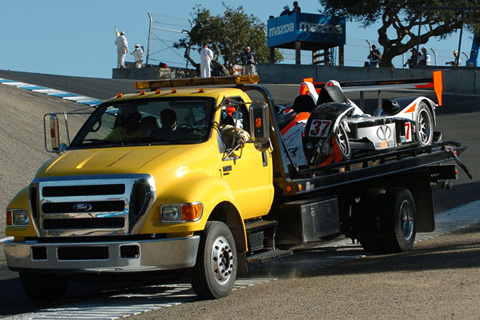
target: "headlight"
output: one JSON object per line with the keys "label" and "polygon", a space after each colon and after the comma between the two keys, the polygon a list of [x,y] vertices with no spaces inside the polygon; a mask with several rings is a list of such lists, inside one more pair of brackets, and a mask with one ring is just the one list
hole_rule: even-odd
{"label": "headlight", "polygon": [[203,205],[200,203],[188,203],[186,204],[173,204],[165,205],[161,206],[161,218],[162,222],[181,222],[194,221],[199,220],[202,214],[203,210]]}
{"label": "headlight", "polygon": [[27,210],[21,209],[9,209],[11,210],[7,210],[7,220],[6,225],[9,226],[28,226],[29,224],[29,219]]}

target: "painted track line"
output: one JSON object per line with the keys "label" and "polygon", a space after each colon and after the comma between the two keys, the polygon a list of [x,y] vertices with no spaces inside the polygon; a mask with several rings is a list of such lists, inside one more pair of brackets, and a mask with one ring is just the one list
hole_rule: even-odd
{"label": "painted track line", "polygon": [[51,96],[67,100],[80,103],[84,105],[95,106],[103,102],[103,100],[98,99],[86,96],[68,92],[49,88],[32,84],[10,80],[8,79],[0,78],[0,84],[16,87],[20,89],[28,90],[34,92],[42,93]]}

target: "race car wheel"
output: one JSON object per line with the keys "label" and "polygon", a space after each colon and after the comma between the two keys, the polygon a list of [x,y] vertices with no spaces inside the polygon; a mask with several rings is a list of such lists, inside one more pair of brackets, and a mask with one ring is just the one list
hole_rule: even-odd
{"label": "race car wheel", "polygon": [[337,143],[343,158],[342,160],[346,160],[350,159],[351,153],[350,143],[348,137],[346,128],[347,124],[346,124],[342,121],[339,126],[335,133]]}
{"label": "race car wheel", "polygon": [[198,254],[195,266],[192,268],[191,273],[192,286],[198,297],[202,299],[215,299],[228,296],[231,292],[236,279],[237,267],[237,261],[235,241],[229,228],[222,222],[212,221],[207,223],[205,230],[202,235]]}
{"label": "race car wheel", "polygon": [[426,103],[422,101],[419,105],[419,109],[417,113],[416,126],[416,137],[419,145],[423,146],[431,144],[433,140],[434,131],[433,124],[433,119],[432,114]]}

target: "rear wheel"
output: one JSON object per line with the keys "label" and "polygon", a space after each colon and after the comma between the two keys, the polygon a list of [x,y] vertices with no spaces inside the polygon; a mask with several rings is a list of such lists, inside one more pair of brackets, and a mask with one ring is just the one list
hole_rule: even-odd
{"label": "rear wheel", "polygon": [[413,247],[416,235],[416,209],[413,196],[407,188],[393,188],[388,190],[383,197],[382,202],[382,206],[383,210],[381,220],[381,233],[386,251],[391,252],[402,252],[410,250]]}
{"label": "rear wheel", "polygon": [[227,296],[231,293],[236,278],[237,268],[237,263],[236,248],[233,236],[229,228],[222,222],[213,221],[207,223],[205,230],[201,238],[200,246],[195,266],[191,269],[191,277],[193,289],[200,298],[205,299],[212,299],[221,298]]}
{"label": "rear wheel", "polygon": [[432,143],[433,139],[434,131],[433,117],[431,112],[426,103],[422,101],[419,105],[419,109],[417,114],[416,125],[416,135],[418,143],[422,146],[428,145]]}
{"label": "rear wheel", "polygon": [[359,240],[365,250],[377,253],[391,253],[408,251],[413,247],[416,235],[416,209],[413,196],[407,188],[392,188],[385,191],[380,191],[371,190],[363,197],[358,210],[357,224],[359,229]]}
{"label": "rear wheel", "polygon": [[23,289],[29,298],[33,301],[43,303],[56,301],[63,297],[66,292],[68,285],[68,278],[57,274],[49,273],[38,273],[20,272],[20,278]]}

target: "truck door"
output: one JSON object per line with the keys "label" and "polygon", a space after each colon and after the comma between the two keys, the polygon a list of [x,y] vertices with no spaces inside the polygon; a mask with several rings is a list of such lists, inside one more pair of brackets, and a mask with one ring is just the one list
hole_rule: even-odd
{"label": "truck door", "polygon": [[[223,137],[219,142],[222,155],[222,161],[220,171],[221,176],[229,185],[234,194],[235,200],[244,219],[254,218],[267,214],[273,200],[273,173],[272,156],[270,150],[262,152],[255,149],[253,142],[248,142],[240,149],[233,152],[229,151],[229,146],[223,146],[224,141]],[[237,107],[237,113],[227,115],[232,117],[236,122],[236,127],[249,131],[247,107],[243,104]]]}

